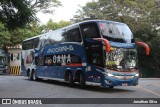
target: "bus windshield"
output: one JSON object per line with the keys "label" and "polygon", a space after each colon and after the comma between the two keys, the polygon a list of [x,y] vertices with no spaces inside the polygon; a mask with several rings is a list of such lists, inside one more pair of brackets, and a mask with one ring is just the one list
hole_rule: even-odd
{"label": "bus windshield", "polygon": [[103,21],[105,22],[99,22],[99,26],[101,31],[101,33],[103,37],[108,39],[110,41],[120,42],[127,43],[131,43],[133,39],[133,35],[131,31],[127,25],[122,23],[111,22],[107,22]]}
{"label": "bus windshield", "polygon": [[110,69],[118,70],[127,71],[132,69],[136,69],[137,67],[137,53],[136,49],[132,49],[118,48],[111,47],[111,52],[108,53],[107,51],[106,56],[106,67]]}

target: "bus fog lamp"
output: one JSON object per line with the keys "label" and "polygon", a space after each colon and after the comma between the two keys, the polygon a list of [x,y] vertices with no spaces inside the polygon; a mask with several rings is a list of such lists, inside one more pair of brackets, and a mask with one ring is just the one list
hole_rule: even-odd
{"label": "bus fog lamp", "polygon": [[105,83],[109,84],[113,83],[111,81],[107,80],[105,80]]}

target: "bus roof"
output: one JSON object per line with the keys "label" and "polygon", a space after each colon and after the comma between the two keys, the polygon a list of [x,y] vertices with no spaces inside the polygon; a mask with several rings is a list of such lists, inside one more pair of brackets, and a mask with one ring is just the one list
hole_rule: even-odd
{"label": "bus roof", "polygon": [[124,24],[124,23],[114,21],[106,20],[87,20],[85,21],[79,22],[71,25],[65,26],[67,27],[59,28],[59,29],[48,32],[41,34],[30,38],[26,38],[28,39],[23,40],[23,42],[33,39],[46,35],[59,30],[66,29],[76,26],[80,25],[81,24],[93,22],[97,22],[95,23],[100,22],[106,21],[105,22],[115,23]]}

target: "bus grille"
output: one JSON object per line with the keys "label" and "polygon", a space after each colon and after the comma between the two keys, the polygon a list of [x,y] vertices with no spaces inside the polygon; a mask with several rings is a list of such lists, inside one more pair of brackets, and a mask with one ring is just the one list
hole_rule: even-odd
{"label": "bus grille", "polygon": [[113,76],[116,78],[122,80],[126,80],[133,79],[135,77],[133,76]]}

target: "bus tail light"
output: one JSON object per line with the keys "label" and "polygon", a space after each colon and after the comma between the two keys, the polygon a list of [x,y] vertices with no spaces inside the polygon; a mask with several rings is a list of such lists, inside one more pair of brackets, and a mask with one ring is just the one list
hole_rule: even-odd
{"label": "bus tail light", "polygon": [[95,77],[98,78],[100,78],[100,76]]}
{"label": "bus tail light", "polygon": [[93,76],[89,76],[88,78],[93,78]]}
{"label": "bus tail light", "polygon": [[146,43],[140,42],[136,42],[137,45],[142,46],[146,49],[146,55],[149,55],[150,53],[150,48]]}
{"label": "bus tail light", "polygon": [[106,51],[109,52],[110,52],[110,44],[108,40],[103,38],[93,38],[94,40],[101,41],[105,43]]}

